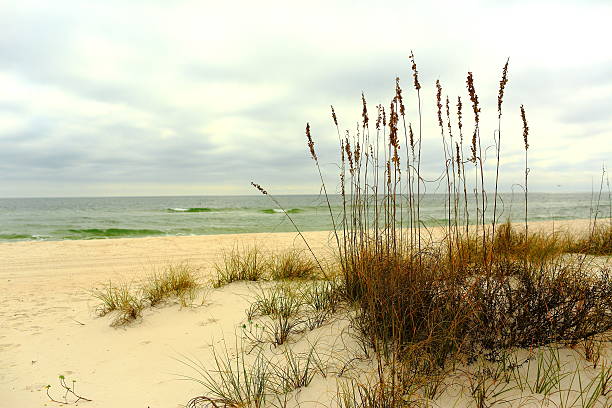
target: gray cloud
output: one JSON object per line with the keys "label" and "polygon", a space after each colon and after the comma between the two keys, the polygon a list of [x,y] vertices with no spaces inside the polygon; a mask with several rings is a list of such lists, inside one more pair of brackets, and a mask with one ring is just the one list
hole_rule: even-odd
{"label": "gray cloud", "polygon": [[[155,192],[181,185],[180,192],[215,191],[251,193],[248,183],[252,178],[273,186],[300,186],[312,193],[319,188],[304,142],[304,124],[310,122],[326,176],[332,181],[337,171],[337,135],[330,118],[329,105],[333,103],[340,117],[342,133],[361,119],[361,90],[366,94],[372,122],[378,102],[387,107],[393,95],[396,75],[400,75],[410,121],[417,123],[417,107],[408,58],[409,49],[414,47],[421,74],[424,127],[423,171],[427,178],[437,178],[444,169],[440,138],[435,119],[434,81],[439,78],[454,104],[458,93],[464,98],[466,139],[471,131],[471,116],[465,91],[465,73],[474,70],[483,111],[482,138],[490,146],[496,122],[497,83],[505,57],[486,55],[491,48],[488,37],[474,38],[462,24],[452,21],[458,9],[440,13],[445,24],[437,25],[431,19],[441,10],[426,8],[412,12],[410,21],[402,21],[403,2],[387,21],[377,21],[383,10],[352,2],[337,6],[314,3],[298,12],[285,5],[253,16],[238,14],[228,21],[225,9],[188,1],[178,8],[161,1],[123,3],[112,1],[94,5],[60,0],[51,7],[24,5],[0,6],[0,20],[4,34],[0,39],[0,85],[5,91],[0,97],[0,195],[37,195],[51,184],[62,190],[53,195],[75,194],[85,188],[103,190],[140,183]],[[513,182],[510,173],[520,173],[522,156],[518,105],[526,103],[536,147],[544,151],[533,153],[533,174],[554,172],[571,186],[581,185],[583,174],[593,173],[612,156],[612,148],[600,142],[611,139],[612,61],[603,61],[594,50],[592,59],[566,66],[561,62],[512,57],[504,118],[504,170],[510,172],[504,185],[508,190]],[[599,144],[596,153],[589,153],[590,146],[571,147],[577,138]],[[484,22],[500,10],[478,9]],[[589,5],[567,3],[589,13]],[[566,164],[554,165],[553,156]]]}

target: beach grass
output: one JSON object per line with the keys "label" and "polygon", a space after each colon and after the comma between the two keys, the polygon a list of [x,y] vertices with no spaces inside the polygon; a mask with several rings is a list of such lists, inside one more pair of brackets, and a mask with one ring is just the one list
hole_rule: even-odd
{"label": "beach grass", "polygon": [[122,325],[141,317],[145,305],[138,295],[134,294],[131,285],[125,283],[117,285],[110,282],[101,289],[95,289],[91,292],[94,297],[102,302],[97,309],[98,316],[104,316],[112,312],[117,313],[110,325],[115,326]]}
{"label": "beach grass", "polygon": [[237,281],[257,281],[265,279],[267,271],[269,271],[271,262],[270,258],[264,255],[261,250],[256,247],[242,249],[234,248],[230,251],[223,254],[223,260],[214,265],[216,275],[213,282],[213,287],[217,288]]}
{"label": "beach grass", "polygon": [[[261,327],[272,336],[249,337],[260,343],[268,342],[277,347],[290,342],[290,334],[303,332],[305,304],[312,310],[346,314],[365,357],[373,367],[368,374],[339,382],[336,405],[343,407],[425,407],[454,385],[470,400],[468,406],[487,407],[499,404],[518,406],[535,400],[548,403],[565,391],[585,406],[605,403],[609,385],[609,373],[598,374],[585,388],[583,379],[565,386],[567,377],[581,378],[579,363],[574,373],[561,366],[557,347],[574,347],[584,343],[592,361],[599,360],[591,343],[596,337],[609,344],[611,327],[612,272],[609,267],[592,263],[587,256],[609,254],[610,227],[594,223],[587,238],[578,238],[571,232],[544,233],[529,229],[528,176],[529,128],[525,106],[520,106],[521,141],[524,151],[524,170],[520,175],[525,196],[522,224],[498,223],[498,185],[501,154],[503,102],[509,63],[503,65],[497,104],[493,172],[487,170],[485,154],[487,146],[480,133],[481,108],[472,71],[465,77],[469,102],[458,98],[452,106],[440,83],[436,81],[437,118],[443,155],[441,184],[446,192],[446,224],[441,238],[434,240],[424,225],[420,204],[426,187],[422,166],[421,84],[413,54],[410,58],[418,117],[407,120],[402,88],[397,77],[394,97],[388,106],[376,105],[375,124],[371,124],[367,101],[362,94],[362,120],[355,132],[341,132],[335,110],[330,111],[338,136],[340,177],[337,183],[342,199],[341,214],[332,214],[310,124],[306,124],[306,143],[321,181],[334,229],[337,265],[337,280],[298,291],[294,287],[278,285],[256,297],[248,312],[248,319],[264,319]],[[262,259],[260,252],[233,252],[217,270],[216,287],[237,280],[262,280],[273,263]],[[293,264],[272,275],[279,279],[304,277]],[[295,226],[291,216],[267,190],[252,181],[254,187],[273,201]],[[485,179],[494,173],[494,191],[487,191]],[[529,350],[529,355],[523,362],[509,357]],[[465,125],[467,114],[473,115],[472,130]],[[259,362],[256,370],[270,370],[270,366]],[[315,264],[323,270],[315,254],[311,251]],[[217,393],[214,387],[207,387],[207,392]]]}
{"label": "beach grass", "polygon": [[238,281],[246,281],[253,282],[271,280],[309,280],[321,277],[320,268],[310,253],[293,249],[272,253],[268,253],[256,247],[240,249],[235,248],[223,254],[222,260],[214,265],[215,274],[212,285],[216,288]]}
{"label": "beach grass", "polygon": [[272,280],[295,279],[312,279],[317,277],[319,271],[317,266],[310,254],[295,250],[288,250],[275,255],[271,263],[270,277]]}
{"label": "beach grass", "polygon": [[111,280],[99,289],[95,289],[91,291],[92,296],[101,302],[96,311],[99,316],[104,316],[110,313],[115,313],[111,326],[117,326],[124,325],[141,317],[144,309],[149,306],[155,306],[171,298],[177,299],[182,306],[190,306],[198,290],[203,289],[198,270],[187,263],[178,264],[168,264],[146,276],[139,284],[127,283],[114,284]]}
{"label": "beach grass", "polygon": [[571,252],[603,256],[612,256],[612,221],[609,223],[594,225],[586,236],[579,236],[568,244],[567,252]]}
{"label": "beach grass", "polygon": [[173,297],[178,298],[185,305],[187,298],[194,298],[194,292],[202,286],[197,275],[198,271],[187,263],[180,263],[175,265],[171,264],[167,265],[160,271],[154,272],[146,278],[142,286],[142,292],[143,300],[147,301],[149,305],[154,306],[167,299]]}

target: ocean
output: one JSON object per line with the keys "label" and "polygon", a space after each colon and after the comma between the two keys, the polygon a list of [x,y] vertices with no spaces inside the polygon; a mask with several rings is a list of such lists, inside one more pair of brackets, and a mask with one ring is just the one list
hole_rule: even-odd
{"label": "ocean", "polygon": [[[170,236],[294,231],[294,227],[280,208],[266,196],[179,196],[145,197],[55,198],[0,198],[0,241],[74,240],[79,239],[103,239],[125,237]],[[529,220],[535,221],[544,220],[585,219],[591,218],[597,207],[597,194],[594,198],[591,193],[551,194],[529,193]],[[331,229],[332,225],[324,197],[316,195],[280,195],[275,197],[302,231]],[[446,196],[439,194],[427,194],[422,197],[421,216],[425,226],[445,225],[446,221]],[[501,194],[498,206],[501,220],[522,221],[524,216],[523,194]],[[600,217],[607,217],[609,213],[609,201],[606,193],[599,206]],[[330,198],[334,214],[339,215],[341,208],[341,197],[333,194]],[[492,210],[492,196],[487,207]]]}

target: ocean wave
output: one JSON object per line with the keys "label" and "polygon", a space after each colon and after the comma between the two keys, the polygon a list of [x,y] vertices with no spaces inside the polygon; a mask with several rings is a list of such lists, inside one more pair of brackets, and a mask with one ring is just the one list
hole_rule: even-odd
{"label": "ocean wave", "polygon": [[186,212],[190,213],[205,212],[209,212],[216,211],[215,209],[203,207],[197,207],[195,208],[168,208],[167,211],[170,212]]}
{"label": "ocean wave", "polygon": [[281,209],[273,208],[275,209],[264,209],[259,211],[265,213],[270,214],[274,214],[278,213],[282,214],[286,212],[288,214],[293,214],[303,212],[303,210],[298,208],[288,209],[284,211]]}
{"label": "ocean wave", "polygon": [[129,237],[140,237],[158,235],[166,235],[163,231],[151,229],[126,229],[118,228],[100,229],[94,228],[92,229],[71,229],[61,234],[63,239],[91,239],[106,238]]}
{"label": "ocean wave", "polygon": [[17,233],[12,234],[8,233],[10,234],[0,234],[0,240],[30,240],[35,239],[38,237],[27,234],[15,234]]}

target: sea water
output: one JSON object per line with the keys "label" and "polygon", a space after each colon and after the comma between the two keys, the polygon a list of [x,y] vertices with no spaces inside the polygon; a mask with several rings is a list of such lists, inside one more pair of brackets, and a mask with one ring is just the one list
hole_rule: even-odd
{"label": "sea water", "polygon": [[[185,196],[137,197],[59,198],[0,198],[0,241],[91,239],[129,237],[195,235],[295,231],[294,227],[288,219],[289,215],[301,231],[332,229],[332,223],[325,197],[316,195],[283,195],[275,197],[279,204],[274,203],[268,196]],[[599,217],[608,217],[609,203],[607,196],[599,201],[592,193],[554,194],[530,193],[528,199],[528,220],[556,220],[593,218],[596,211]],[[422,195],[420,210],[422,223],[427,226],[445,225],[448,217],[448,198],[441,194]],[[498,199],[498,218],[502,221],[509,219],[521,222],[524,218],[524,198],[522,194],[501,194]],[[342,197],[332,194],[329,199],[337,225],[340,220],[342,208]],[[488,196],[487,219],[491,219],[492,207],[492,197]],[[475,217],[476,210],[474,197],[470,197],[471,217]],[[403,200],[402,205],[404,211],[407,204]]]}

